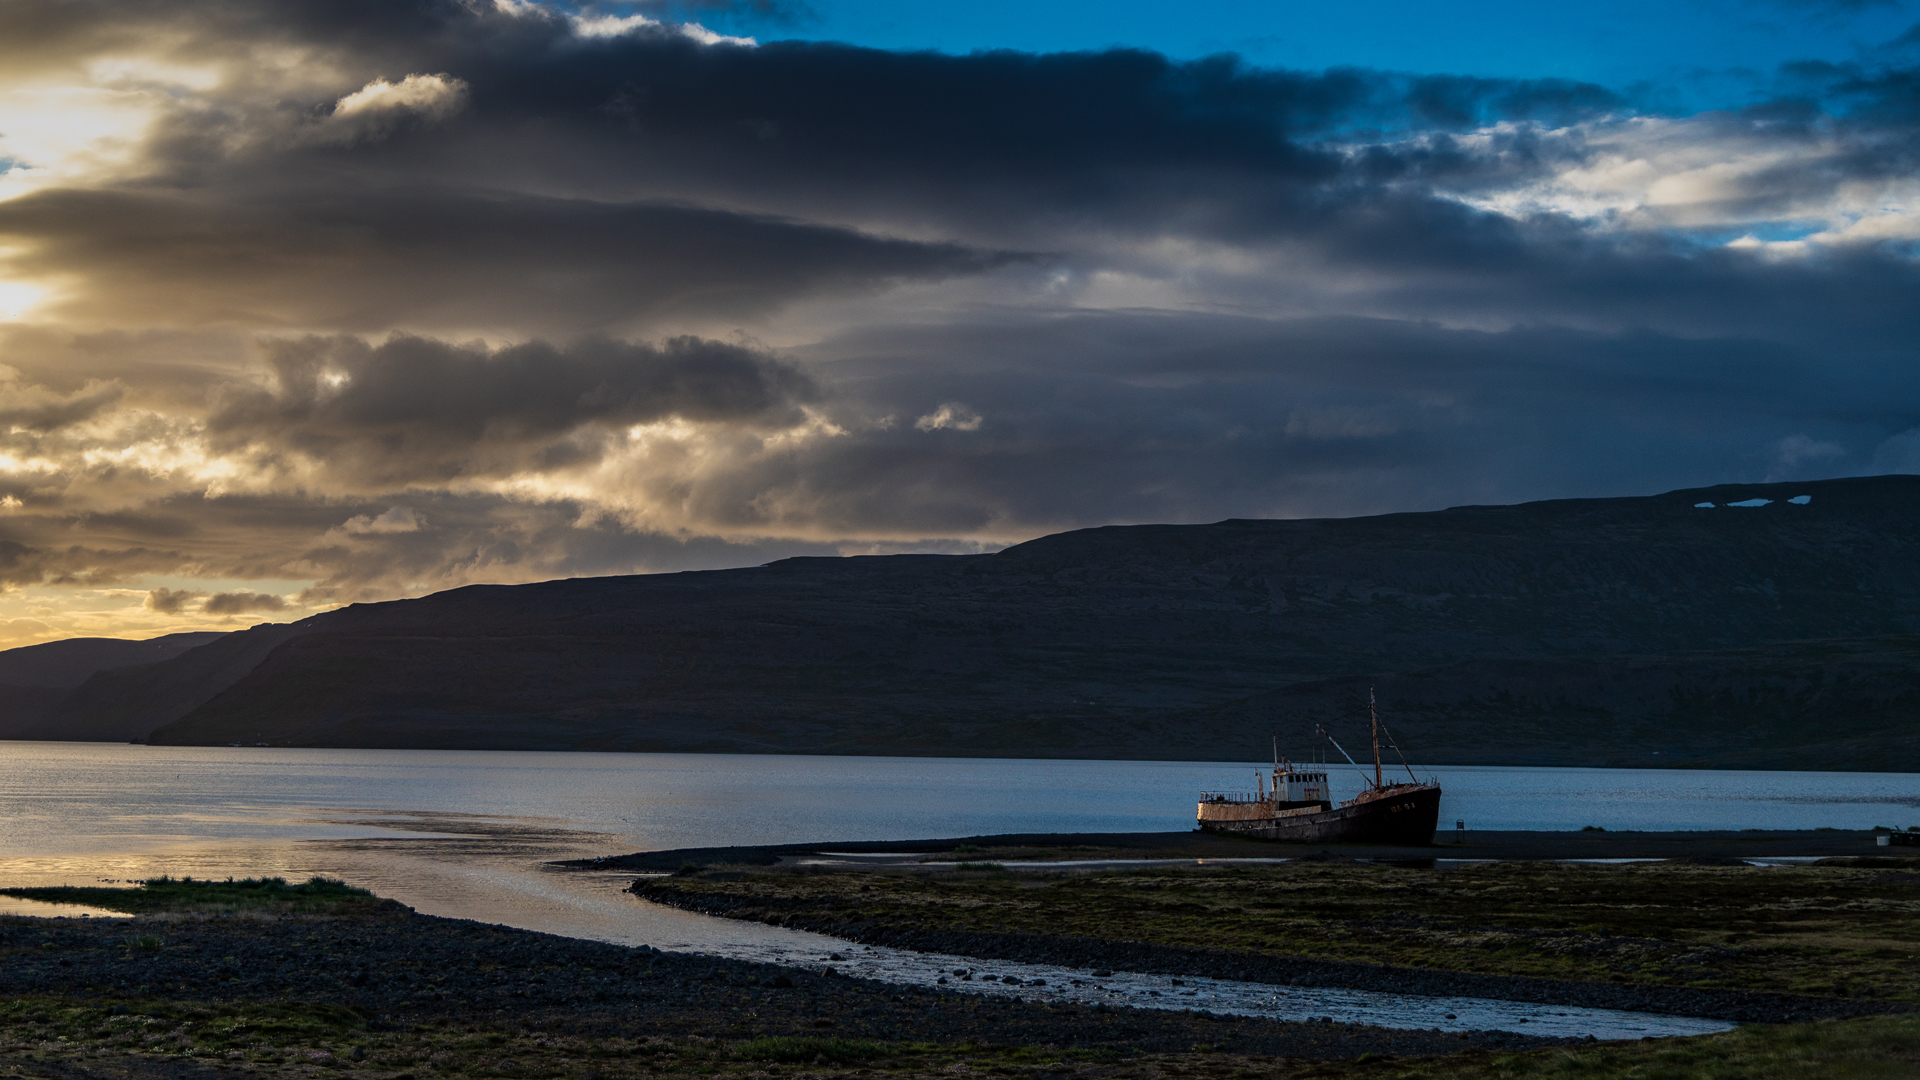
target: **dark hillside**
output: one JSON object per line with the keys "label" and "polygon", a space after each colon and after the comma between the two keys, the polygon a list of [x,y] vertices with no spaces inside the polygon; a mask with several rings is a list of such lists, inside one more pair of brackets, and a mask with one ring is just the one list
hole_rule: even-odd
{"label": "dark hillside", "polygon": [[1420,760],[1438,763],[1589,765],[1617,767],[1714,766],[1765,769],[1859,769],[1908,771],[1920,766],[1920,636],[1893,636],[1789,643],[1704,653],[1547,659],[1484,659],[1410,672],[1343,677],[1300,683],[1180,718],[1197,730],[1246,733],[1271,728],[1296,755],[1310,747],[1313,724],[1342,725],[1357,736],[1364,729],[1366,696],[1374,691],[1391,733]]}
{"label": "dark hillside", "polygon": [[66,738],[63,734],[51,733],[43,726],[47,717],[69,696],[69,691],[99,671],[166,660],[225,635],[218,632],[186,632],[142,640],[102,638],[74,638],[0,651],[0,738]]}
{"label": "dark hillside", "polygon": [[165,660],[224,636],[221,632],[187,632],[140,640],[104,638],[73,638],[0,651],[0,685],[75,688],[97,671]]}
{"label": "dark hillside", "polygon": [[108,717],[154,724],[154,742],[1002,755],[1241,758],[1257,754],[1268,730],[1299,730],[1308,716],[1362,715],[1365,684],[1377,680],[1414,746],[1477,760],[1589,761],[1642,730],[1691,763],[1740,764],[1800,755],[1831,767],[1920,767],[1909,740],[1914,718],[1912,635],[1920,635],[1920,477],[1882,477],[1346,519],[1103,528],[1049,536],[993,555],[796,559],[752,569],[466,588],[411,601],[351,607],[290,626],[258,627],[165,663],[95,678],[62,706],[60,721],[77,730]]}

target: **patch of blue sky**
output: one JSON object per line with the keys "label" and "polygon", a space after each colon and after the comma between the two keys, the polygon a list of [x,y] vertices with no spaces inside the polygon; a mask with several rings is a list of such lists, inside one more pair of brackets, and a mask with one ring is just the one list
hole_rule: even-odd
{"label": "patch of blue sky", "polygon": [[1255,65],[1310,70],[1350,66],[1392,71],[1525,79],[1560,78],[1598,83],[1629,95],[1667,102],[1666,112],[1742,106],[1765,94],[1785,65],[1807,60],[1846,65],[1879,57],[1920,19],[1910,0],[1881,3],[1811,3],[1788,0],[1601,0],[1584,4],[1542,4],[1534,0],[1478,0],[1455,4],[1393,0],[1332,4],[1302,0],[1190,0],[1178,5],[1142,0],[806,0],[808,14],[783,25],[752,16],[753,4],[698,12],[702,22],[718,32],[843,42],[893,50],[929,50],[955,54],[994,49],[1045,52],[1137,47],[1182,59],[1233,52]]}
{"label": "patch of blue sky", "polygon": [[1672,233],[1699,250],[1717,248],[1739,240],[1750,239],[1768,243],[1797,241],[1826,230],[1835,223],[1801,220],[1797,221],[1753,222],[1730,226],[1685,229],[1675,228]]}

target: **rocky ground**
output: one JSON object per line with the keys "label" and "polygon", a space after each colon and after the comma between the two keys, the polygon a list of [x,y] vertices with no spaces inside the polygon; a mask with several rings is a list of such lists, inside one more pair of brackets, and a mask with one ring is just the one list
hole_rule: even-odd
{"label": "rocky ground", "polygon": [[1457,1035],[1114,1008],[1066,1006],[905,989],[832,974],[630,948],[419,915],[391,906],[368,918],[290,916],[117,920],[0,919],[0,993],[119,1004],[138,1010],[143,1002],[293,1002],[344,1007],[374,1031],[453,1021],[527,1027],[581,1034],[738,1039],[810,1033],[887,1041],[1049,1046],[1153,1052],[1185,1051],[1201,1044],[1235,1053],[1317,1058],[1448,1053],[1467,1047],[1516,1048],[1544,1042],[1500,1031]]}

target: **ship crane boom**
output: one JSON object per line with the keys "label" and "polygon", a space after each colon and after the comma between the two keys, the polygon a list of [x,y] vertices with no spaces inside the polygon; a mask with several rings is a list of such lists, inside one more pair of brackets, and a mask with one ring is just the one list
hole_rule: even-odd
{"label": "ship crane boom", "polygon": [[1320,732],[1346,759],[1356,769],[1360,768],[1357,762],[1344,749],[1338,742],[1324,727],[1316,725],[1316,730]]}

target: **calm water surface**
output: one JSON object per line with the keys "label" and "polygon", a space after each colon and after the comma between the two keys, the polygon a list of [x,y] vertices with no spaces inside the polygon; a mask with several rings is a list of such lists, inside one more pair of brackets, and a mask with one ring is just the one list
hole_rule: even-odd
{"label": "calm water surface", "polygon": [[[643,904],[621,892],[632,876],[554,872],[547,860],[687,846],[925,838],[1013,832],[1158,831],[1189,829],[1197,790],[1251,786],[1254,764],[1221,763],[150,747],[113,744],[0,742],[0,884],[124,882],[155,876],[335,875],[428,912],[610,941],[756,958],[818,958],[845,943],[776,928],[718,920]],[[1866,828],[1920,823],[1920,774],[1797,773],[1451,767],[1435,770],[1446,789],[1441,820],[1465,819],[1474,829],[1570,829]],[[1376,1006],[1293,1000],[1268,987],[1257,993],[1291,1011],[1342,1016]],[[870,962],[911,981],[912,955],[881,951]],[[1359,789],[1359,774],[1345,768],[1332,771],[1336,796]],[[1575,1009],[1561,1012],[1584,1030],[1615,1030]],[[1215,1011],[1281,1007],[1226,1000],[1215,987]],[[927,979],[954,958],[927,958]],[[1139,1003],[1168,1005],[1142,988]]]}

